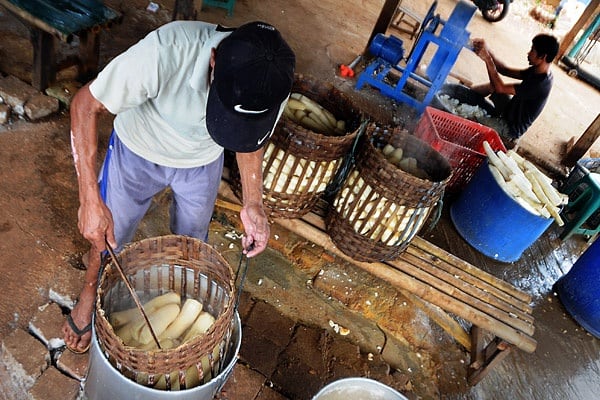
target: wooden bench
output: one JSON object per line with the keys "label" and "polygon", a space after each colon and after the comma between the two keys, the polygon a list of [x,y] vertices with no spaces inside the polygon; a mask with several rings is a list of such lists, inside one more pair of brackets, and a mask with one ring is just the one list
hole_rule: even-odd
{"label": "wooden bench", "polygon": [[[537,343],[533,336],[535,328],[530,295],[417,236],[411,242],[405,252],[396,260],[384,262],[358,262],[339,250],[326,232],[323,217],[312,212],[299,219],[276,219],[275,223],[287,229],[394,286],[399,292],[425,311],[431,318],[471,354],[467,377],[469,385],[475,385],[482,380],[491,369],[500,362],[515,348],[530,353],[535,351]],[[239,211],[238,200],[224,180],[219,191],[221,199],[217,199],[217,206]],[[467,329],[463,326],[471,324]]]}
{"label": "wooden bench", "polygon": [[99,34],[101,30],[120,20],[121,15],[117,12],[95,0],[0,0],[0,4],[14,15],[30,28],[31,34],[30,38],[33,46],[32,87],[42,91],[55,81],[58,68],[55,49],[55,39],[68,43],[72,42],[76,35],[79,39],[79,59],[63,63],[61,67],[70,66],[68,62],[78,64],[78,79],[84,82],[92,78],[97,74],[99,58]]}

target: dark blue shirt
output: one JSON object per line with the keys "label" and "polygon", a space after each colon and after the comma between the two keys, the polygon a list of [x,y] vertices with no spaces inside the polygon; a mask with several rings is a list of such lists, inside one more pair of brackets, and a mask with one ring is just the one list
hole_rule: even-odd
{"label": "dark blue shirt", "polygon": [[529,127],[539,115],[543,109],[552,88],[553,78],[550,72],[542,74],[536,74],[533,66],[523,72],[523,81],[515,87],[515,94],[506,106],[503,113],[503,117],[508,125],[509,129],[509,134],[513,137],[520,137]]}

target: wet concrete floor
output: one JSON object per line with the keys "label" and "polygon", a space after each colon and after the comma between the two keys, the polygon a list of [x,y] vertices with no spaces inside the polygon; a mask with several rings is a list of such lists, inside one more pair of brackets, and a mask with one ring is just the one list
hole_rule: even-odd
{"label": "wet concrete floor", "polygon": [[458,234],[446,214],[434,233],[424,236],[430,241],[486,271],[512,284],[533,296],[533,304],[536,329],[534,336],[538,343],[536,351],[532,354],[514,351],[480,383],[463,395],[449,397],[456,399],[507,399],[590,400],[598,398],[597,390],[600,386],[600,340],[588,333],[566,312],[552,288],[553,284],[570,269],[588,244],[582,236],[575,236],[565,241],[558,238],[561,230],[555,223],[531,246],[526,250],[517,262],[506,264],[489,259],[469,246]]}

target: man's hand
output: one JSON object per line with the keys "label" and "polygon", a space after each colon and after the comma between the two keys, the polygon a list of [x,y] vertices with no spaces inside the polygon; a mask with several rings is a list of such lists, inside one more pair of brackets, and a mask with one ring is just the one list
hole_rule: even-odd
{"label": "man's hand", "polygon": [[245,230],[245,235],[242,240],[242,244],[245,252],[248,257],[252,257],[261,253],[267,247],[270,231],[268,220],[263,208],[262,189],[263,178],[262,177],[263,148],[256,151],[249,153],[236,153],[236,157],[240,171],[243,197],[243,207],[240,214]]}
{"label": "man's hand", "polygon": [[473,50],[479,57],[485,61],[486,59],[490,58],[490,53],[484,39],[480,38],[476,38],[472,40],[473,48]]}
{"label": "man's hand", "polygon": [[84,238],[88,240],[97,251],[101,252],[105,250],[105,239],[109,242],[114,249],[117,245],[114,235],[114,224],[111,212],[101,199],[97,201],[89,201],[81,204],[78,211],[78,227]]}
{"label": "man's hand", "polygon": [[252,204],[248,205],[244,205],[240,213],[241,220],[244,226],[245,234],[242,239],[242,244],[244,251],[248,257],[256,256],[266,249],[270,233],[270,228],[267,217],[261,204]]}

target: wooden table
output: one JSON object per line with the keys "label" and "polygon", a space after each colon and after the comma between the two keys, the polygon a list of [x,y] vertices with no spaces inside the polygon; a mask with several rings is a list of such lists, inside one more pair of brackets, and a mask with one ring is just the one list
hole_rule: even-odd
{"label": "wooden table", "polygon": [[55,50],[55,39],[71,44],[76,35],[79,39],[79,58],[73,62],[78,64],[78,79],[84,82],[94,77],[97,73],[99,57],[99,31],[122,19],[120,13],[95,0],[0,0],[0,5],[4,7],[30,28],[33,51],[32,86],[41,91],[45,90],[56,79],[57,65]]}

